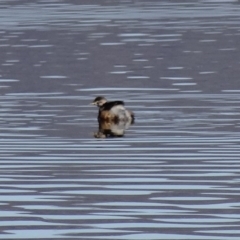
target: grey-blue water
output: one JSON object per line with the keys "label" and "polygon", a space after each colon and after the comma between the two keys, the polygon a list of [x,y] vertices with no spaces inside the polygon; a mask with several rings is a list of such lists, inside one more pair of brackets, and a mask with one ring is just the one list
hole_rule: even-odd
{"label": "grey-blue water", "polygon": [[[206,0],[192,1],[153,1],[115,0],[89,1],[59,0],[45,1],[5,0],[0,2],[0,217],[0,239],[63,239],[158,240],[162,239],[191,240],[240,240],[240,234],[240,78],[240,1],[229,0],[223,1]],[[127,107],[136,113],[136,121],[133,125],[111,126],[123,137],[109,138],[96,138],[98,132],[97,109],[88,104],[98,95],[103,95],[112,100],[124,100]]]}

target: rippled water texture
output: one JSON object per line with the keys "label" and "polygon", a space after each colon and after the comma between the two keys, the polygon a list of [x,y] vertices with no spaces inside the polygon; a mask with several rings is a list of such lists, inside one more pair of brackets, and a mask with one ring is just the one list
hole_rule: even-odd
{"label": "rippled water texture", "polygon": [[[64,239],[157,240],[163,239],[190,240],[240,240],[240,234],[240,112],[240,89],[239,85],[240,53],[239,47],[240,29],[240,1],[216,1],[212,0],[186,1],[148,1],[120,0],[84,1],[64,0],[42,1],[6,0],[0,2],[0,103],[0,239]],[[112,100],[124,100],[128,108],[134,111],[137,120],[133,126],[120,126],[123,137],[98,139],[94,137],[99,128],[97,121],[97,109],[89,104],[97,95],[103,95]]]}

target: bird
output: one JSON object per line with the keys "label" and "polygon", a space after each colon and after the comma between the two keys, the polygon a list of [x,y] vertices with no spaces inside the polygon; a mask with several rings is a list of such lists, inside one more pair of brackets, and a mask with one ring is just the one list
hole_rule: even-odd
{"label": "bird", "polygon": [[130,121],[132,124],[134,121],[134,117],[135,119],[133,112],[130,111],[125,108],[124,103],[123,101],[107,101],[107,99],[106,98],[102,96],[98,96],[93,100],[92,104],[97,106],[99,108],[98,119],[100,121],[111,121],[115,122],[124,121]]}
{"label": "bird", "polygon": [[121,121],[117,122],[107,121],[101,120],[103,121],[99,121],[99,127],[98,132],[94,132],[94,137],[97,138],[114,138],[123,137],[125,133],[125,129],[126,130],[130,127],[131,123],[131,119],[128,120],[130,121]]}

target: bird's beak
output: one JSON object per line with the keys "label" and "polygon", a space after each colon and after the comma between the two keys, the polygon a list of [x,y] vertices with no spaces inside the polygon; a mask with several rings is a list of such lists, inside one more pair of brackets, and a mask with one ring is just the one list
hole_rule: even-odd
{"label": "bird's beak", "polygon": [[97,105],[95,104],[97,103],[94,102],[90,103],[90,105]]}

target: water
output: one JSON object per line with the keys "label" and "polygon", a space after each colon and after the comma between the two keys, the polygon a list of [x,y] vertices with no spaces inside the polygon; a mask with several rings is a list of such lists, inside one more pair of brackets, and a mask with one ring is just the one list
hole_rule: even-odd
{"label": "water", "polygon": [[[240,220],[239,185],[240,181],[239,114],[240,93],[239,82],[239,58],[240,12],[239,1],[163,1],[74,1],[2,1],[0,7],[1,22],[0,27],[0,87],[1,93],[0,130],[0,239],[113,239],[120,240],[159,239],[238,240],[240,236]],[[132,126],[110,126],[120,132],[122,137],[113,138],[95,138],[99,128],[97,121],[97,109],[88,104],[98,95],[103,95],[110,99],[125,100],[127,107],[135,112],[136,122]]]}

